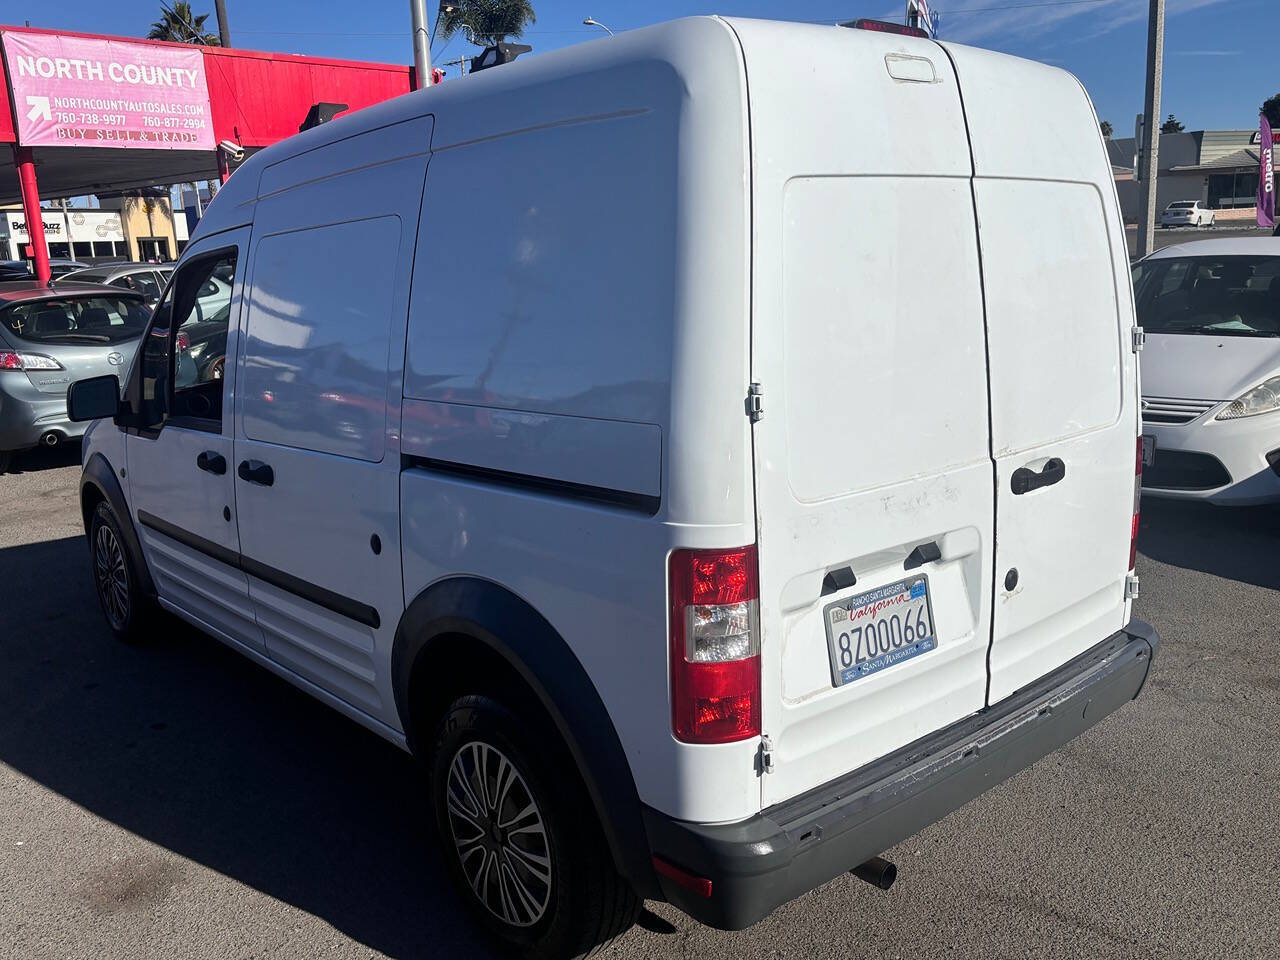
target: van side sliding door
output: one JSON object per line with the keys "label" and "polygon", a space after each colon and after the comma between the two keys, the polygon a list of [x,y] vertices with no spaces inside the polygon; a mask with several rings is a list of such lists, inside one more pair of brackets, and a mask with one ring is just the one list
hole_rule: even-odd
{"label": "van side sliding door", "polygon": [[400,563],[398,500],[400,465],[399,428],[409,284],[431,132],[431,118],[421,118],[353,137],[277,163],[263,171],[250,251],[244,349],[240,359],[234,465],[240,513],[242,564],[270,658],[364,714],[393,727],[397,722],[388,666],[390,648],[404,604]]}

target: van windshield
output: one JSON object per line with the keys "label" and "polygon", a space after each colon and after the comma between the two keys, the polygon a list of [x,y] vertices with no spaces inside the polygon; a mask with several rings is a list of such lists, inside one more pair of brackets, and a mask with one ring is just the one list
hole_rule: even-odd
{"label": "van windshield", "polygon": [[151,314],[142,301],[134,297],[93,296],[79,297],[44,298],[17,303],[0,312],[0,320],[6,331],[25,341],[36,343],[114,343],[140,336]]}
{"label": "van windshield", "polygon": [[1280,337],[1280,256],[1200,256],[1147,260],[1134,267],[1134,288],[1140,326],[1150,333]]}

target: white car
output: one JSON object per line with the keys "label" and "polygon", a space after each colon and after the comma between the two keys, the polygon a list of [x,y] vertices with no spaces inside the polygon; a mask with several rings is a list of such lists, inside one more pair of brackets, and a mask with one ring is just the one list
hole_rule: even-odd
{"label": "white car", "polygon": [[1201,227],[1214,225],[1216,217],[1214,212],[1205,206],[1199,201],[1177,201],[1169,205],[1162,213],[1160,219],[1160,227],[1190,226]]}
{"label": "white car", "polygon": [[[1096,116],[1079,81],[1059,69],[915,35],[820,25],[697,17],[585,43],[366,108],[253,154],[210,203],[169,285],[120,400],[114,381],[79,381],[70,392],[76,417],[104,416],[86,440],[81,499],[100,603],[115,634],[137,636],[157,603],[423,760],[431,783],[407,803],[436,828],[460,898],[508,945],[537,958],[580,957],[630,926],[644,898],[667,900],[706,924],[737,930],[846,871],[887,888],[894,871],[878,854],[1062,745],[1139,694],[1159,643],[1153,629],[1131,619],[1139,425],[1134,320],[1122,221]],[[231,284],[227,307],[197,324],[201,340],[223,326],[225,365],[175,382],[172,362],[210,276]],[[428,242],[456,222],[484,224],[465,244]],[[1104,870],[1115,866],[1111,845],[1084,834]],[[1053,150],[1025,135],[1053,115]],[[1052,210],[1028,243],[1026,210]]]}
{"label": "white car", "polygon": [[1280,501],[1280,237],[1197,241],[1164,248],[1134,265],[1134,284],[1139,320],[1147,336],[1142,359],[1143,422],[1148,447],[1143,491],[1152,495],[1243,505]]}

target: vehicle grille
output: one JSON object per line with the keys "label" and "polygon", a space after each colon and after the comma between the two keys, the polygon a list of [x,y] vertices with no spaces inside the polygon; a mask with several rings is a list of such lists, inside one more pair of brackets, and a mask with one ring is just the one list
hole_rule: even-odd
{"label": "vehicle grille", "polygon": [[1177,399],[1171,398],[1144,397],[1142,401],[1142,418],[1145,422],[1167,424],[1181,424],[1190,422],[1201,416],[1216,405],[1218,401]]}
{"label": "vehicle grille", "polygon": [[1232,479],[1226,468],[1217,458],[1207,454],[1180,451],[1162,450],[1157,446],[1153,465],[1144,468],[1142,479],[1143,486],[1155,489],[1178,490],[1207,490],[1231,484]]}

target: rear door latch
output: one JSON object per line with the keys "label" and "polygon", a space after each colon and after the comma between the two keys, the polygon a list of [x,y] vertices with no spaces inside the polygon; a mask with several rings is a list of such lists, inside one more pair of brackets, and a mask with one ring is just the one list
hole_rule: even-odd
{"label": "rear door latch", "polygon": [[1132,329],[1132,349],[1135,353],[1143,350],[1145,343],[1145,331],[1143,327],[1135,325]]}
{"label": "rear door latch", "polygon": [[769,774],[774,772],[774,763],[772,747],[772,742],[768,735],[763,735],[761,739],[759,751],[759,770],[761,774]]}
{"label": "rear door latch", "polygon": [[1131,573],[1126,576],[1124,588],[1124,596],[1125,600],[1133,600],[1139,597],[1140,580],[1136,574]]}
{"label": "rear door latch", "polygon": [[746,400],[746,410],[751,422],[755,423],[763,418],[763,389],[760,383],[753,382],[749,386],[748,394]]}

